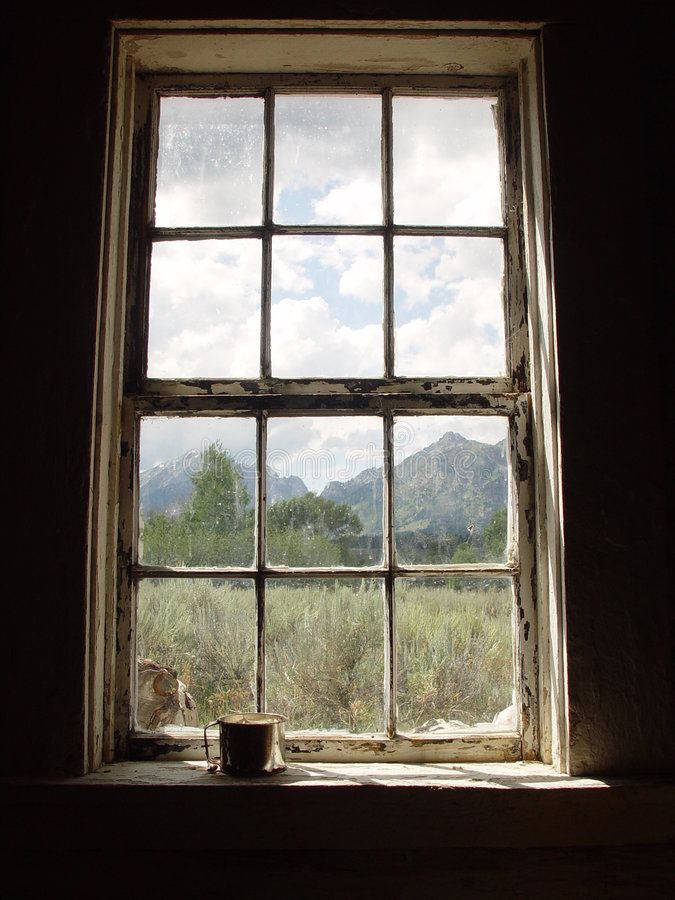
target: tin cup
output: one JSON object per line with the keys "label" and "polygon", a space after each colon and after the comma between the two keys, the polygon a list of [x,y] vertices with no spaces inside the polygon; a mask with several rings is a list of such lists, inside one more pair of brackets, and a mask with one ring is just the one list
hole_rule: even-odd
{"label": "tin cup", "polygon": [[[285,742],[284,724],[287,718],[282,715],[272,713],[236,712],[219,717],[204,728],[204,743],[207,762],[220,771],[239,776],[250,776],[272,774],[283,771],[286,767],[284,758]],[[220,758],[210,758],[208,750],[207,728],[219,725]]]}

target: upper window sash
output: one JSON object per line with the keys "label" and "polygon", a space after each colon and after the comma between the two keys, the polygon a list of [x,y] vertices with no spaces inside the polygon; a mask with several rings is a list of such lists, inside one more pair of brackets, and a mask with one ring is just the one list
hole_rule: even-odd
{"label": "upper window sash", "polygon": [[[128,305],[126,364],[126,391],[137,396],[270,396],[375,394],[395,392],[423,396],[431,394],[462,395],[464,404],[472,406],[472,396],[520,393],[529,389],[529,361],[525,310],[527,303],[523,271],[522,206],[516,85],[512,79],[439,76],[280,76],[279,86],[274,76],[232,76],[221,79],[201,76],[139,77],[138,82],[131,229],[139,238],[130,242],[130,270],[132,281]],[[327,377],[277,378],[270,369],[271,243],[275,235],[335,235],[343,233],[377,235],[384,240],[383,376],[375,378],[333,378]],[[395,236],[451,235],[500,237],[504,246],[504,299],[506,374],[502,376],[405,377],[394,374],[392,244]],[[203,377],[150,378],[146,376],[151,247],[155,241],[196,240],[237,235],[259,237],[263,246],[261,280],[262,287],[260,361],[260,378]],[[273,133],[273,95],[288,93],[352,93],[356,90],[384,97],[383,154],[383,223],[370,226],[328,225],[284,225],[272,222],[271,140]],[[412,226],[395,224],[391,215],[391,134],[387,135],[391,98],[415,94],[453,96],[497,96],[499,100],[499,126],[504,224],[495,226]],[[156,227],[153,220],[158,111],[160,96],[220,96],[224,94],[267,97],[263,221],[257,226],[212,228]]]}

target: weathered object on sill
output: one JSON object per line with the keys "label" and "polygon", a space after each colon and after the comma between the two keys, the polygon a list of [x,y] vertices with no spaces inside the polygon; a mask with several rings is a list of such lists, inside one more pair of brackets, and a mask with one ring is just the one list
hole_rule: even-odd
{"label": "weathered object on sill", "polygon": [[[285,758],[285,723],[286,719],[283,715],[271,713],[252,713],[235,712],[221,717],[204,728],[204,743],[206,758],[210,772],[222,771],[229,774],[241,776],[250,776],[276,774],[286,769]],[[207,729],[217,724],[219,728],[220,750],[220,758],[209,757]]]}
{"label": "weathered object on sill", "polygon": [[154,731],[162,727],[174,725],[187,726],[195,726],[199,724],[196,705],[185,684],[178,679],[176,670],[170,667],[161,665],[149,659],[138,659],[138,687],[137,720],[138,727],[143,730]]}

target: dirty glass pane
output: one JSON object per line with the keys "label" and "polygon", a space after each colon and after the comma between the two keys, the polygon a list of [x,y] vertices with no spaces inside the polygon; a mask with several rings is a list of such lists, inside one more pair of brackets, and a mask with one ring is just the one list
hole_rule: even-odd
{"label": "dirty glass pane", "polygon": [[141,420],[140,444],[139,557],[143,564],[181,566],[251,566],[254,560],[254,506],[256,486],[256,426],[253,418],[152,418]]}
{"label": "dirty glass pane", "polygon": [[155,243],[152,252],[149,309],[148,376],[152,378],[254,378],[259,376],[261,263],[261,241],[254,239],[238,240],[172,241]]}
{"label": "dirty glass pane", "polygon": [[278,96],[276,100],[274,220],[284,224],[377,224],[382,222],[380,159],[381,102],[379,98],[360,96]]}
{"label": "dirty glass pane", "polygon": [[342,235],[334,237],[312,237],[288,236],[274,238],[272,270],[272,373],[280,377],[372,377],[383,376],[382,316],[383,312],[383,244],[381,238]]}
{"label": "dirty glass pane", "polygon": [[397,620],[397,681],[398,731],[438,737],[450,732],[474,728],[484,731],[516,731],[517,723],[514,701],[514,680],[512,650],[512,585],[509,577],[397,579],[395,585]]}
{"label": "dirty glass pane", "polygon": [[396,556],[400,564],[502,563],[506,561],[507,542],[508,472],[508,421],[506,417],[455,416],[411,416],[394,418],[394,511]]}
{"label": "dirty glass pane", "polygon": [[159,143],[156,200],[156,225],[166,227],[254,225],[261,223],[262,207],[263,100],[259,98],[211,98],[165,97],[160,102]]}
{"label": "dirty glass pane", "polygon": [[493,113],[497,98],[394,97],[393,102],[393,163],[394,219],[397,224],[426,225],[497,225],[502,223],[499,154],[497,133]]}
{"label": "dirty glass pane", "polygon": [[280,579],[267,582],[266,601],[266,640],[267,652],[266,683],[267,709],[288,716],[288,731],[336,731],[350,733],[381,732],[383,727],[383,596],[381,580],[352,579],[312,580]]}
{"label": "dirty glass pane", "polygon": [[394,241],[395,369],[396,375],[415,376],[496,376],[506,372],[503,300],[503,247],[501,239],[461,237],[396,237]]}
{"label": "dirty glass pane", "polygon": [[[268,467],[274,476],[268,479],[267,538],[267,562],[272,565],[323,567],[379,564],[382,559],[382,421],[374,416],[271,418],[268,425]],[[274,489],[275,482],[280,487],[275,497]]]}
{"label": "dirty glass pane", "polygon": [[184,579],[141,580],[138,590],[137,634],[138,683],[137,728],[148,731],[185,726],[204,725],[229,711],[255,711],[255,656],[256,606],[253,582],[248,580]]}

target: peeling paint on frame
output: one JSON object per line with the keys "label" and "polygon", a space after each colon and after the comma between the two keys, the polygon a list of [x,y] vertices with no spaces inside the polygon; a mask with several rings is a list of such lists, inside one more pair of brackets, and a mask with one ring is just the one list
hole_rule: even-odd
{"label": "peeling paint on frame", "polygon": [[[269,373],[269,316],[263,315],[260,380],[149,380],[144,377],[147,336],[148,250],[152,239],[202,239],[214,229],[152,229],[149,185],[152,181],[158,79],[149,79],[137,97],[136,152],[131,179],[138,195],[131,212],[126,359],[126,412],[123,420],[121,481],[120,516],[119,597],[117,640],[119,661],[115,677],[117,753],[170,758],[195,751],[191,737],[132,735],[131,745],[126,741],[133,721],[135,666],[131,665],[134,623],[134,586],[139,577],[152,577],[149,568],[135,564],[137,422],[140,416],[228,416],[255,413],[258,417],[321,414],[380,415],[387,421],[394,413],[508,415],[512,423],[510,451],[512,536],[517,537],[518,551],[505,567],[451,567],[449,573],[484,574],[490,569],[514,576],[515,669],[520,698],[521,735],[453,736],[444,740],[412,739],[396,735],[392,725],[388,739],[289,739],[288,752],[306,758],[390,758],[399,760],[504,760],[538,758],[538,741],[536,700],[537,658],[534,586],[532,440],[529,407],[529,356],[518,117],[518,89],[513,79],[444,79],[443,93],[497,92],[501,97],[506,227],[486,230],[500,234],[506,242],[506,303],[508,375],[501,378],[408,379],[392,377],[392,352],[385,350],[389,376],[381,379],[273,379]],[[346,77],[301,76],[286,81],[312,90],[327,84],[338,90],[360,82]],[[280,228],[271,222],[271,180],[266,176],[266,214],[259,234],[268,242],[274,233],[309,233],[309,228]],[[172,76],[168,83],[175,90],[218,89],[215,78]],[[264,578],[281,574],[261,565],[255,573],[259,608],[264,610]],[[230,570],[184,571],[179,577],[241,576],[245,573]],[[401,78],[366,76],[371,89],[404,84]],[[427,574],[395,566],[391,559],[385,573],[390,580],[397,574]],[[429,90],[433,79],[407,79],[415,91]],[[152,571],[154,577],[176,577],[175,570]],[[457,233],[484,233],[486,229],[457,229]],[[440,229],[411,229],[411,233],[435,233]],[[264,696],[264,682],[258,678],[258,696]],[[325,570],[321,574],[346,575],[346,571]],[[270,96],[269,85],[260,80],[260,87]],[[224,239],[232,229],[216,229]],[[264,640],[264,629],[259,629],[258,645]],[[269,305],[269,285],[263,292]],[[300,572],[307,578],[320,574]],[[268,134],[271,119],[268,101]]]}

